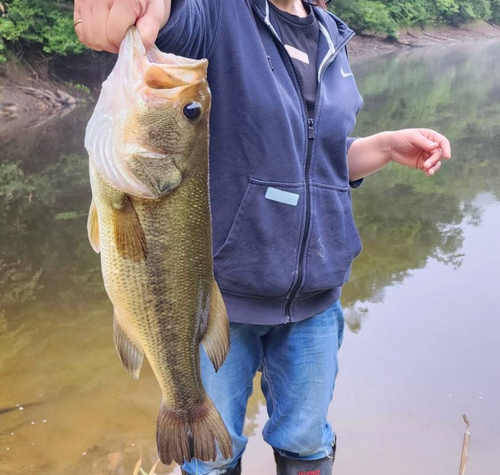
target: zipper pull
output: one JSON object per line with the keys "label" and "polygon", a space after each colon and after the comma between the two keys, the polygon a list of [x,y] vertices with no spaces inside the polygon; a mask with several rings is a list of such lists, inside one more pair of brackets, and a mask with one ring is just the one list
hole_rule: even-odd
{"label": "zipper pull", "polygon": [[308,121],[308,138],[310,139],[314,139],[315,137],[314,124],[314,120],[313,118],[309,118]]}

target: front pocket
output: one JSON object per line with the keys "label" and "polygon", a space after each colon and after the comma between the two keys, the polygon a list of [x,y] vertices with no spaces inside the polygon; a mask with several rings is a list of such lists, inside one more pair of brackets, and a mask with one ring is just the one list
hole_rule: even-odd
{"label": "front pocket", "polygon": [[302,291],[304,293],[317,292],[323,290],[340,287],[347,282],[353,260],[361,251],[361,242],[353,217],[350,196],[348,189],[315,185],[311,189],[312,194],[311,198],[311,221],[310,238],[306,255],[306,277]]}
{"label": "front pocket", "polygon": [[287,184],[251,179],[226,241],[214,256],[214,271],[221,290],[229,293],[261,297],[277,298],[286,296],[294,282],[295,278],[303,217],[304,201],[304,188],[302,184]]}

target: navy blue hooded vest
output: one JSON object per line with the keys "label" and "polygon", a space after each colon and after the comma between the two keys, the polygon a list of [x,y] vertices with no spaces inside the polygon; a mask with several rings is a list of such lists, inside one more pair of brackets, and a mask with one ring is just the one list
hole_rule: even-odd
{"label": "navy blue hooded vest", "polygon": [[356,115],[362,103],[348,60],[345,46],[354,34],[341,20],[317,7],[312,8],[319,21],[321,30],[317,65],[319,84],[314,120],[308,119],[301,87],[291,61],[270,19],[268,0],[175,0],[173,0],[170,21],[160,32],[156,43],[161,50],[192,58],[209,58],[208,78],[213,97],[210,121],[210,179],[213,225],[214,271],[228,309],[229,319],[234,322],[272,325],[302,320],[324,310],[339,298],[342,285],[348,280],[352,262],[362,249],[352,214],[350,188],[360,183],[349,183],[347,152],[352,140],[348,138],[354,127]]}

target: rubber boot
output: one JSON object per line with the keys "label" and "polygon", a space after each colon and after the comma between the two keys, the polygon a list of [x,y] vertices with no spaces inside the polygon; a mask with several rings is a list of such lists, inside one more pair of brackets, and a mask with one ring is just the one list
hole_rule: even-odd
{"label": "rubber boot", "polygon": [[[241,475],[241,459],[239,459],[237,465],[233,468],[226,471],[223,475]],[[182,475],[189,475],[189,474],[181,469],[181,471]]]}
{"label": "rubber boot", "polygon": [[332,475],[332,469],[335,456],[335,451],[336,447],[334,445],[333,451],[331,456],[316,460],[308,461],[289,458],[281,455],[275,451],[274,453],[277,469],[277,475]]}

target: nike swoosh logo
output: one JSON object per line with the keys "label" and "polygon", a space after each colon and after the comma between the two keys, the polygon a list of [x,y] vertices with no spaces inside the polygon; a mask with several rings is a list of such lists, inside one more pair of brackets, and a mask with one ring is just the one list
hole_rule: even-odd
{"label": "nike swoosh logo", "polygon": [[343,69],[342,67],[341,69],[341,73],[344,78],[346,78],[354,75],[352,74],[354,73],[346,73]]}

